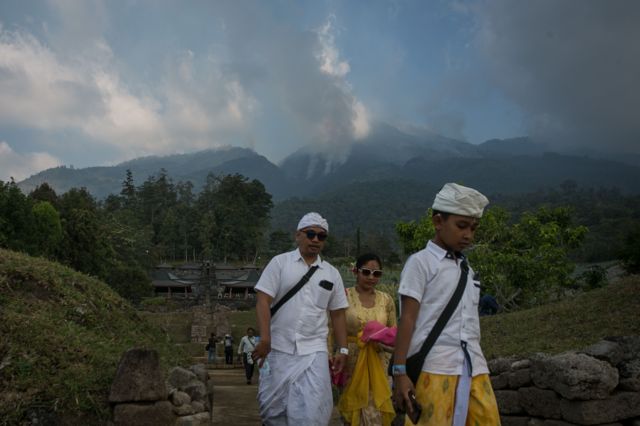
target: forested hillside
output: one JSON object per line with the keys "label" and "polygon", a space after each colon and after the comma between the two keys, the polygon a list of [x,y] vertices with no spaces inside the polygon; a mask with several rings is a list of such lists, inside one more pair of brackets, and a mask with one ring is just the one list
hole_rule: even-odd
{"label": "forested hillside", "polygon": [[261,182],[238,175],[209,176],[203,190],[196,195],[191,184],[180,182],[175,185],[163,170],[158,175],[150,176],[137,187],[130,171],[124,176],[120,193],[111,195],[100,203],[84,188],[73,188],[59,196],[46,182],[27,195],[23,194],[14,182],[0,183],[0,246],[57,261],[80,271],[100,278],[128,298],[135,300],[150,293],[149,269],[160,261],[200,261],[204,259],[245,262],[254,260],[265,238],[272,201]]}

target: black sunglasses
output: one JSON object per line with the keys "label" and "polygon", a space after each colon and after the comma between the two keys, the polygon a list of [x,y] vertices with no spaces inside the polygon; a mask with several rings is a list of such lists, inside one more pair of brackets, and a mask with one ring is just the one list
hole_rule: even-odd
{"label": "black sunglasses", "polygon": [[362,275],[367,277],[372,274],[374,277],[378,278],[382,276],[383,272],[382,270],[373,270],[366,268],[359,268],[359,269],[362,274]]}
{"label": "black sunglasses", "polygon": [[306,230],[308,231],[304,231],[306,235],[309,240],[313,240],[316,236],[319,241],[324,241],[328,238],[328,234],[323,232],[317,233],[316,231],[310,230]]}

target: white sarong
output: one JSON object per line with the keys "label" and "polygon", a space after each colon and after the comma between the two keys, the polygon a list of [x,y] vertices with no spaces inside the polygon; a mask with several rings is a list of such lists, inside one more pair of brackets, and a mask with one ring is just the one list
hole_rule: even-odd
{"label": "white sarong", "polygon": [[264,424],[268,426],[292,426],[296,425],[315,426],[327,426],[332,415],[333,403],[328,358],[327,352],[317,352],[306,355],[294,355],[272,350],[267,357],[269,371],[261,371],[258,392],[258,401],[260,408],[260,415]]}

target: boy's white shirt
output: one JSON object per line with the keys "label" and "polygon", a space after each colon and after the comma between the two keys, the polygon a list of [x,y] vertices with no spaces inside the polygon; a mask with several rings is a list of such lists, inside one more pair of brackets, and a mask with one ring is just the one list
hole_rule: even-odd
{"label": "boy's white shirt", "polygon": [[[426,248],[412,255],[406,262],[401,275],[398,293],[415,299],[421,304],[419,310],[407,357],[417,352],[453,294],[460,276],[459,260],[449,259],[446,251],[430,240]],[[460,341],[466,341],[471,361],[473,376],[489,373],[486,361],[481,351],[478,306],[480,294],[479,282],[473,280],[474,273],[470,266],[465,290],[458,306],[425,360],[422,370],[430,373],[448,375],[459,375],[463,374],[464,354]]]}

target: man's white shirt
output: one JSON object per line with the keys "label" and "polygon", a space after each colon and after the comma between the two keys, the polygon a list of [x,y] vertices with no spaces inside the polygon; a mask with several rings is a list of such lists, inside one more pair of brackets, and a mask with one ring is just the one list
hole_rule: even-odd
{"label": "man's white shirt", "polygon": [[247,335],[243,336],[238,347],[238,354],[246,353],[250,353],[254,351],[255,349],[256,344],[255,340],[255,336],[250,336]]}
{"label": "man's white shirt", "polygon": [[[410,256],[402,270],[398,293],[415,299],[421,303],[407,357],[417,353],[440,315],[451,298],[454,292],[460,277],[460,261],[447,256],[447,251],[430,241],[426,248]],[[459,304],[426,358],[422,370],[435,374],[454,375],[462,375],[465,356],[461,346],[462,341],[466,342],[474,376],[489,373],[486,361],[481,351],[478,306],[480,294],[480,282],[474,280],[474,271],[470,268],[464,292]]]}
{"label": "man's white shirt", "polygon": [[[347,308],[348,304],[342,279],[336,268],[324,261],[319,256],[312,265],[307,265],[297,248],[296,250],[275,256],[265,268],[255,288],[273,297],[272,305],[276,304],[307,272],[310,266],[319,266],[316,271],[302,288],[280,308],[271,320],[271,347],[276,350],[290,354],[299,354],[304,355],[319,351],[327,351],[328,318],[326,310],[330,311]],[[319,285],[324,280],[333,283],[333,287],[330,291]]]}

